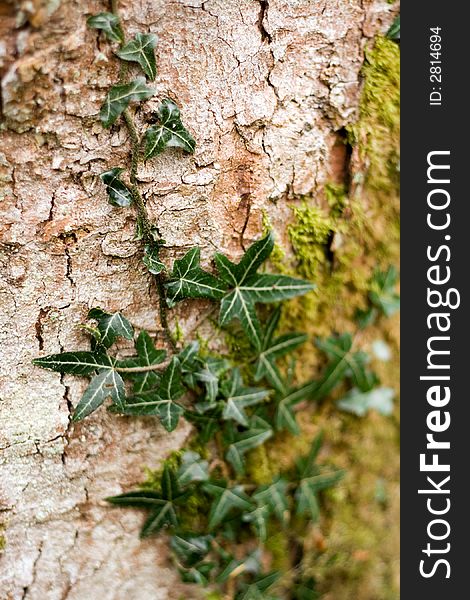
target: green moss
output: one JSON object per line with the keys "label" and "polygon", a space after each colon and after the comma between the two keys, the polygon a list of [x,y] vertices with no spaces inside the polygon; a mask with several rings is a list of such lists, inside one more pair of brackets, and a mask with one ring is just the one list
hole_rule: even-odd
{"label": "green moss", "polygon": [[252,483],[260,485],[269,483],[273,480],[273,476],[276,472],[270,464],[269,459],[265,445],[261,445],[249,452],[246,458],[246,467],[247,479]]}
{"label": "green moss", "polygon": [[4,535],[0,535],[0,555],[5,550],[6,544],[6,539]]}
{"label": "green moss", "polygon": [[348,195],[345,184],[335,184],[329,183],[325,185],[325,194],[330,210],[332,216],[337,218],[341,216],[349,202]]}
{"label": "green moss", "polygon": [[288,226],[288,234],[298,262],[297,270],[303,276],[312,280],[317,276],[319,266],[325,262],[326,256],[326,247],[331,235],[336,229],[334,221],[331,217],[325,214],[323,210],[303,202],[300,206],[293,207],[293,211],[295,219],[293,223]]}
{"label": "green moss", "polygon": [[366,50],[366,60],[363,70],[364,83],[360,107],[359,121],[348,129],[351,141],[359,146],[362,158],[367,158],[369,164],[365,180],[366,186],[372,189],[386,191],[398,191],[399,180],[398,149],[397,141],[400,133],[400,50],[398,44],[383,37],[378,37],[372,47]]}

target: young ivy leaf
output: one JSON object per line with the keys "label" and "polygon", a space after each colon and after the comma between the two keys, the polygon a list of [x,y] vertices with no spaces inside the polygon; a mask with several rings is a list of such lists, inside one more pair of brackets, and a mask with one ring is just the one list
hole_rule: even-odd
{"label": "young ivy leaf", "polygon": [[318,519],[319,513],[318,492],[327,488],[331,487],[340,481],[344,476],[344,471],[337,470],[302,479],[297,488],[295,496],[296,504],[296,511],[297,515],[303,515],[307,516],[314,522]]}
{"label": "young ivy leaf", "polygon": [[104,127],[109,128],[117,119],[132,101],[139,101],[147,99],[153,95],[156,91],[146,85],[146,81],[144,77],[139,77],[131,82],[126,84],[122,84],[114,86],[110,89],[103,105],[100,111],[100,118]]}
{"label": "young ivy leaf", "polygon": [[339,336],[331,336],[323,340],[317,340],[317,346],[326,353],[330,360],[312,396],[312,399],[319,400],[329,395],[334,388],[346,377],[350,377],[356,386],[362,391],[368,391],[377,384],[377,377],[371,372],[367,370],[368,356],[363,352],[352,352],[352,336],[349,334],[343,334]]}
{"label": "young ivy leaf", "polygon": [[141,67],[144,73],[153,81],[156,78],[157,70],[154,50],[157,44],[157,36],[154,34],[145,34],[137,33],[134,38],[134,39],[125,44],[120,50],[116,52],[117,56],[123,60],[137,62]]}
{"label": "young ivy leaf", "polygon": [[161,245],[157,243],[156,244],[146,245],[144,251],[143,263],[146,265],[150,273],[157,275],[162,272],[165,268],[164,263],[160,261],[159,257],[159,253]]}
{"label": "young ivy leaf", "polygon": [[117,207],[127,207],[131,205],[132,201],[132,194],[128,187],[119,179],[120,175],[125,169],[120,168],[113,168],[100,174],[100,178],[105,185],[107,190],[109,203]]}
{"label": "young ivy leaf", "polygon": [[143,392],[127,399],[125,405],[119,410],[112,408],[112,412],[119,412],[123,414],[138,416],[158,416],[164,428],[170,432],[174,430],[178,424],[179,418],[184,412],[184,408],[176,402],[184,393],[184,387],[182,386],[180,365],[177,357],[173,357],[170,363],[163,373],[158,388]]}
{"label": "young ivy leaf", "polygon": [[106,399],[110,396],[117,409],[122,409],[125,401],[125,392],[124,383],[120,375],[114,370],[105,369],[92,378],[73,414],[72,420],[75,422],[81,420],[90,414],[103,404]]}
{"label": "young ivy leaf", "polygon": [[400,15],[398,15],[390,27],[386,34],[386,37],[391,40],[399,41],[400,39]]}
{"label": "young ivy leaf", "polygon": [[200,264],[200,248],[193,248],[185,254],[182,259],[175,260],[170,281],[166,284],[167,294],[171,306],[178,301],[188,298],[202,298],[219,299],[223,297],[226,287],[222,281],[201,269]]}
{"label": "young ivy leaf", "polygon": [[261,388],[245,387],[240,373],[239,369],[235,367],[232,371],[230,380],[223,385],[221,390],[226,400],[223,410],[222,418],[225,420],[232,420],[246,427],[250,424],[244,408],[261,403],[268,395],[269,391]]}
{"label": "young ivy leaf", "polygon": [[171,99],[164,99],[158,109],[157,115],[159,123],[148,128],[145,133],[144,137],[145,147],[145,159],[148,160],[164,151],[168,147],[179,147],[189,153],[194,153],[196,142],[182,124],[180,116],[180,112],[176,104]]}
{"label": "young ivy leaf", "polygon": [[91,28],[102,30],[110,41],[121,43],[124,41],[124,37],[120,21],[118,16],[108,12],[104,12],[92,16],[87,19],[87,25]]}
{"label": "young ivy leaf", "polygon": [[280,478],[278,478],[269,485],[259,488],[253,497],[255,499],[259,506],[266,506],[271,514],[272,512],[281,523],[285,525],[289,520],[290,515],[289,510],[289,503],[287,493],[288,485],[286,481]]}
{"label": "young ivy leaf", "polygon": [[291,352],[304,343],[307,339],[307,335],[298,333],[291,333],[282,335],[273,340],[273,335],[280,317],[280,306],[271,316],[262,337],[262,347],[256,363],[255,372],[255,381],[259,381],[264,378],[276,389],[280,391],[284,389],[284,383],[275,362],[279,358]]}
{"label": "young ivy leaf", "polygon": [[171,548],[178,558],[180,563],[186,567],[192,567],[201,561],[210,551],[213,537],[210,535],[199,535],[192,533],[180,533],[170,538],[170,546]]}
{"label": "young ivy leaf", "polygon": [[275,401],[276,405],[275,420],[275,426],[278,431],[284,430],[288,430],[294,435],[298,435],[300,431],[295,415],[295,406],[302,401],[310,398],[315,394],[318,384],[314,381],[306,384],[298,388],[293,389],[283,382],[283,387],[276,394]]}
{"label": "young ivy leaf", "polygon": [[385,271],[375,270],[374,274],[371,281],[371,289],[369,293],[369,298],[372,304],[380,310],[387,317],[391,316],[400,309],[400,297],[395,291],[398,278],[398,274],[393,264]]}
{"label": "young ivy leaf", "polygon": [[273,432],[269,424],[259,417],[251,417],[249,424],[249,429],[240,433],[236,433],[233,435],[226,454],[227,461],[231,463],[237,475],[243,475],[245,467],[244,455],[249,451],[259,446],[272,436]]}
{"label": "young ivy leaf", "polygon": [[161,485],[161,493],[150,490],[141,490],[130,492],[117,496],[105,498],[112,505],[132,507],[146,509],[152,512],[145,522],[141,531],[141,537],[147,537],[159,531],[164,527],[178,527],[177,509],[187,500],[187,494],[181,491],[178,485],[174,471],[167,466],[165,466],[162,476]]}
{"label": "young ivy leaf", "polygon": [[209,515],[209,530],[211,531],[220,525],[229,514],[235,510],[247,510],[252,506],[252,502],[243,490],[242,486],[238,485],[231,487],[227,487],[226,481],[210,481],[203,484],[203,490],[215,498],[212,503]]}
{"label": "young ivy leaf", "polygon": [[183,454],[181,465],[177,473],[178,482],[182,488],[183,487],[195,481],[207,481],[209,478],[209,465],[208,461],[202,459],[198,452],[188,451]]}
{"label": "young ivy leaf", "polygon": [[134,333],[133,327],[127,319],[119,312],[113,313],[108,313],[98,308],[94,308],[89,311],[88,315],[88,319],[93,319],[98,321],[97,328],[101,336],[100,343],[103,347],[108,348],[113,344],[118,337],[122,337],[129,340],[133,339]]}

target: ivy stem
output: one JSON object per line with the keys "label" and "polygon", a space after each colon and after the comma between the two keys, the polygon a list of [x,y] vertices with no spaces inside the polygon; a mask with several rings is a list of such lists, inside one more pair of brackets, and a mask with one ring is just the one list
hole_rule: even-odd
{"label": "ivy stem", "polygon": [[[138,215],[137,217],[144,243],[149,244],[155,243],[155,239],[153,233],[153,228],[142,196],[138,187],[137,176],[137,172],[139,161],[141,157],[141,142],[136,125],[132,116],[128,109],[125,109],[122,115],[130,136],[132,147],[131,152],[130,187],[135,207],[136,205]],[[177,346],[169,327],[168,320],[168,304],[166,298],[166,291],[164,286],[165,278],[164,274],[161,273],[156,276],[156,283],[159,302],[159,308],[160,322],[167,342],[173,352],[177,352]],[[120,82],[123,83],[127,75],[127,63],[121,61]],[[110,0],[111,12],[117,16],[119,16],[118,0]],[[123,42],[125,44],[125,33],[120,25]]]}
{"label": "ivy stem", "polygon": [[171,360],[169,359],[160,363],[151,365],[132,367],[114,367],[114,371],[121,373],[143,373],[153,371],[161,370],[166,368],[170,364]]}

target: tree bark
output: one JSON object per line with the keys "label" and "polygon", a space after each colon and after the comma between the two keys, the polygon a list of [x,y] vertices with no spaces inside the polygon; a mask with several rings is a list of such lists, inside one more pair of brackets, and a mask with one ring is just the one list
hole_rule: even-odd
{"label": "tree bark", "polygon": [[[142,516],[136,512],[109,509],[103,499],[143,480],[145,467],[157,469],[163,458],[183,444],[191,429],[184,423],[170,435],[152,421],[114,417],[102,409],[78,425],[71,425],[70,413],[85,385],[79,380],[32,368],[32,358],[66,349],[86,348],[86,337],[78,327],[92,306],[121,311],[138,327],[148,328],[163,345],[155,284],[141,261],[141,248],[133,241],[135,216],[132,210],[111,208],[98,175],[108,167],[128,166],[129,138],[123,124],[104,131],[96,116],[107,90],[118,78],[118,65],[107,42],[86,26],[86,17],[109,8],[98,0],[19,0],[14,4],[0,2],[2,93],[3,126],[0,158],[1,192],[1,337],[2,351],[1,418],[3,537],[5,546],[0,573],[0,597],[5,600],[170,599],[199,597],[197,590],[180,587],[177,574],[167,562],[163,541],[137,539]],[[235,258],[261,233],[265,213],[287,248],[286,227],[292,201],[307,194],[322,203],[325,183],[342,181],[347,170],[343,128],[357,119],[365,44],[378,32],[385,32],[393,17],[389,3],[379,0],[123,0],[121,9],[126,33],[153,32],[159,35],[157,97],[136,110],[142,124],[163,96],[173,97],[181,108],[184,122],[198,143],[194,157],[171,150],[139,168],[138,176],[150,214],[167,245],[164,258],[168,261],[199,244],[205,264],[216,250]],[[173,311],[186,332],[193,327],[207,305],[197,302]]]}

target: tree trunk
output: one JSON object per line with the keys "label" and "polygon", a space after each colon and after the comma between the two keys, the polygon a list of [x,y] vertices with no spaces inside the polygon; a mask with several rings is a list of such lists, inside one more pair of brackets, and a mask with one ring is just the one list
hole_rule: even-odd
{"label": "tree trunk", "polygon": [[[171,450],[181,447],[191,430],[185,423],[170,435],[152,421],[118,418],[101,409],[80,424],[71,425],[70,414],[84,386],[79,379],[36,369],[30,363],[35,356],[86,346],[86,337],[78,327],[92,306],[125,313],[137,328],[146,327],[163,343],[153,280],[141,261],[141,248],[133,241],[135,216],[132,210],[110,207],[98,175],[108,167],[128,166],[129,138],[123,125],[104,131],[96,117],[107,88],[118,80],[118,65],[107,43],[86,26],[86,17],[109,8],[98,0],[17,0],[16,4],[0,2],[3,128],[0,158],[2,259],[1,310],[2,361],[1,418],[3,533],[4,550],[0,576],[1,599],[170,599],[199,597],[197,590],[179,587],[177,572],[168,564],[162,540],[139,541],[140,513],[109,509],[103,499],[143,480],[145,467],[156,469]],[[138,0],[123,0],[121,9],[126,32],[155,32],[158,36],[157,99],[170,95],[181,107],[184,122],[198,143],[194,157],[170,151],[140,167],[138,175],[150,214],[166,243],[165,259],[170,261],[193,245],[200,245],[205,264],[216,249],[238,259],[244,247],[260,235],[267,215],[280,243],[288,252],[286,222],[292,219],[290,205],[307,196],[326,208],[324,188],[327,183],[343,183],[349,175],[349,156],[343,128],[357,121],[365,46],[376,34],[387,30],[394,13],[388,2],[377,0]],[[201,301],[172,311],[185,331],[191,330],[207,306]],[[142,122],[158,101],[151,100],[139,109]]]}

